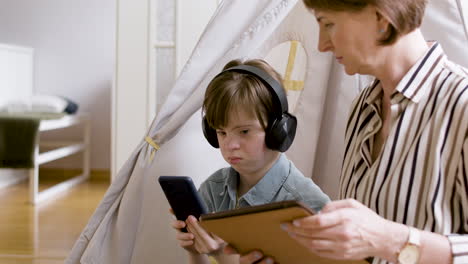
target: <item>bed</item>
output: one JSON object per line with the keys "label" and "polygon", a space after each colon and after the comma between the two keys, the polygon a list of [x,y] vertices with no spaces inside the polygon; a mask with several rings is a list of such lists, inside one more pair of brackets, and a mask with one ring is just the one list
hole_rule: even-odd
{"label": "bed", "polygon": [[[87,179],[90,174],[90,117],[87,113],[72,114],[51,114],[30,112],[20,113],[0,112],[0,187],[5,187],[29,178],[29,203],[36,204],[50,198],[55,197],[60,193]],[[0,44],[0,105],[5,105],[8,101],[32,96],[34,92],[34,52],[33,48],[4,44]],[[39,167],[44,164],[72,155],[83,152],[82,169],[81,174],[39,191]],[[40,141],[41,132],[66,128],[79,125],[81,129],[81,140],[70,142],[65,142],[56,140]]]}

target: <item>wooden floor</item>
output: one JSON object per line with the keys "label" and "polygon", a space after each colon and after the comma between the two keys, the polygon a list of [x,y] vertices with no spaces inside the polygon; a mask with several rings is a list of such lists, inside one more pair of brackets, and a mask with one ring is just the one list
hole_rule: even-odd
{"label": "wooden floor", "polygon": [[[99,181],[88,181],[77,186],[59,197],[34,206],[28,203],[28,186],[26,182],[0,189],[0,264],[50,264],[63,263],[66,257],[102,198],[109,185],[108,181]],[[41,189],[52,183],[41,183]]]}

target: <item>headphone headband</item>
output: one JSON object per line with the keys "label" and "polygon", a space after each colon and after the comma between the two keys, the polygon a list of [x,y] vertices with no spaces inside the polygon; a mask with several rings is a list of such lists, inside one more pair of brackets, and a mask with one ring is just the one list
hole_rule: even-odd
{"label": "headphone headband", "polygon": [[237,66],[231,67],[223,71],[214,77],[216,78],[226,72],[234,72],[245,73],[253,75],[262,81],[268,89],[274,91],[270,91],[272,97],[275,102],[273,102],[273,106],[280,105],[281,112],[277,113],[280,115],[284,113],[288,112],[288,103],[286,95],[282,85],[269,74],[263,70],[257,67],[248,65],[241,65]]}

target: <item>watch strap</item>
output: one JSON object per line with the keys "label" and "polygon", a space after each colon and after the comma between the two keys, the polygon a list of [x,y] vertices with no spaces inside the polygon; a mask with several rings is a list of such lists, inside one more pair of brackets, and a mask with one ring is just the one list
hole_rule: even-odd
{"label": "watch strap", "polygon": [[421,238],[420,237],[420,231],[417,229],[412,227],[408,227],[409,232],[407,241],[403,247],[397,254],[398,263],[401,264],[414,264],[418,263],[420,251]]}
{"label": "watch strap", "polygon": [[421,244],[420,239],[420,234],[419,230],[413,227],[409,227],[409,233],[408,244],[412,244],[418,246],[422,245]]}

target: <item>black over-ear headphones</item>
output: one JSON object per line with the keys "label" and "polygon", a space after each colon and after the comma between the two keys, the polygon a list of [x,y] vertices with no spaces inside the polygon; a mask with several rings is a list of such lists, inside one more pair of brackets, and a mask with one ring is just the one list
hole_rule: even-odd
{"label": "black over-ear headphones", "polygon": [[[288,103],[286,95],[282,85],[266,72],[259,68],[248,65],[239,65],[226,69],[214,77],[213,80],[226,72],[236,72],[249,74],[254,76],[263,82],[270,92],[273,100],[274,113],[274,118],[268,121],[268,126],[266,129],[265,142],[267,147],[273,150],[284,152],[290,147],[293,142],[296,133],[297,121],[296,117],[289,113],[288,112]],[[212,127],[210,127],[205,117],[203,117],[202,125],[204,136],[213,147],[219,148],[219,145],[216,132]]]}

